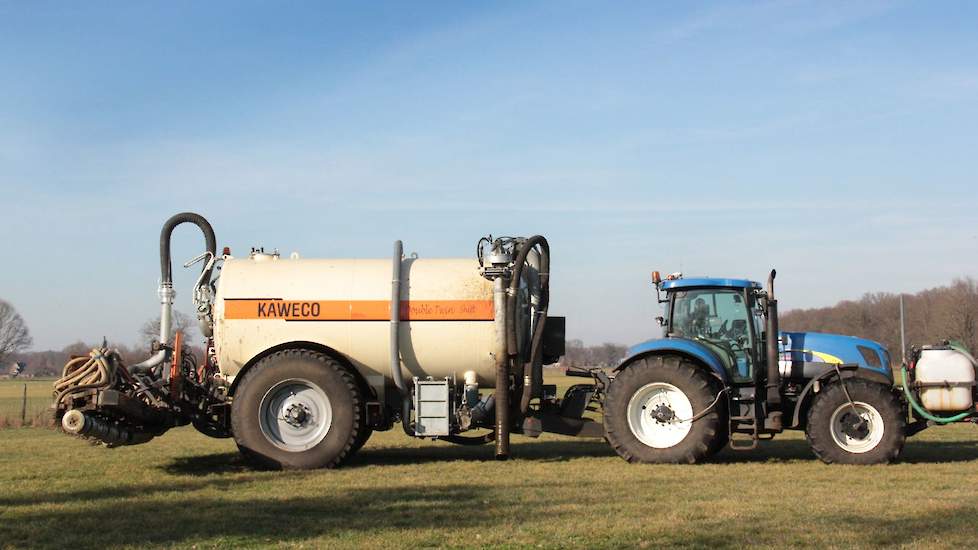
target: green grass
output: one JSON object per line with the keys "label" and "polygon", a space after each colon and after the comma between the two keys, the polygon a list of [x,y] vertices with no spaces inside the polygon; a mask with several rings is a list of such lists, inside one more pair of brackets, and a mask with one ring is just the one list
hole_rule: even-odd
{"label": "green grass", "polygon": [[20,426],[24,386],[27,386],[26,424],[39,426],[46,422],[50,405],[52,401],[52,389],[53,379],[2,379],[0,383],[0,428],[11,426]]}
{"label": "green grass", "polygon": [[514,436],[512,461],[493,461],[491,446],[461,447],[410,439],[397,430],[375,434],[365,448],[342,469],[305,472],[253,471],[242,462],[232,441],[210,439],[189,428],[176,429],[145,445],[109,450],[45,429],[0,429],[0,547],[250,547],[271,546],[341,548],[408,547],[693,547],[763,546],[869,547],[899,545],[910,547],[971,547],[978,532],[978,494],[973,485],[978,476],[978,428],[969,424],[930,429],[909,441],[899,464],[872,467],[826,466],[813,457],[800,433],[788,433],[750,453],[723,452],[713,463],[691,466],[628,465],[603,442],[544,435],[538,441]]}

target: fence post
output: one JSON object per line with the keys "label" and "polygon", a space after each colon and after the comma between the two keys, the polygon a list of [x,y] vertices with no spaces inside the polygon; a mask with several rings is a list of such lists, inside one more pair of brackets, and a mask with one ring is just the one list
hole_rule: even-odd
{"label": "fence post", "polygon": [[27,384],[25,383],[23,387],[22,407],[21,414],[21,425],[23,426],[26,422],[27,398]]}

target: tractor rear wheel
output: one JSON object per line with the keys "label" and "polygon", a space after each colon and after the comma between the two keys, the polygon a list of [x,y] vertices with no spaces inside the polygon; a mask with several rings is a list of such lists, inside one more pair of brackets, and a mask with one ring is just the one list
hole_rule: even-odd
{"label": "tractor rear wheel", "polygon": [[875,464],[892,462],[900,455],[905,439],[904,429],[905,422],[900,402],[890,387],[871,381],[850,378],[843,381],[845,388],[838,382],[826,385],[815,396],[809,412],[806,433],[807,438],[815,455],[824,462],[848,464]]}
{"label": "tractor rear wheel", "polygon": [[[604,423],[608,441],[620,456],[629,462],[644,463],[693,463],[703,460],[720,449],[724,443],[721,425],[723,420],[720,408],[713,405],[718,395],[708,375],[696,364],[680,356],[667,355],[642,358],[628,365],[613,380],[608,390],[604,405]],[[693,420],[694,416],[705,412],[700,418]]]}
{"label": "tractor rear wheel", "polygon": [[356,443],[366,441],[362,399],[355,379],[339,362],[325,354],[306,350],[284,350],[265,357],[245,374],[234,396],[231,414],[233,437],[246,459],[261,466],[277,469],[307,469],[336,467],[348,457]]}

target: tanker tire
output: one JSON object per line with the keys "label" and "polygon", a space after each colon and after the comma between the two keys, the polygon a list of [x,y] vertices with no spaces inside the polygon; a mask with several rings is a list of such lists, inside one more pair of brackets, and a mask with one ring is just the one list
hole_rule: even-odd
{"label": "tanker tire", "polygon": [[[236,392],[232,403],[231,420],[233,436],[244,459],[261,468],[304,470],[322,468],[334,468],[342,464],[352,453],[354,445],[368,427],[364,424],[363,401],[353,375],[340,363],[326,354],[307,350],[283,350],[265,357],[246,373]],[[302,379],[316,386],[325,393],[330,403],[331,419],[329,428],[322,440],[306,450],[289,451],[277,446],[263,433],[260,422],[260,402],[267,392],[281,382],[289,379]]]}
{"label": "tanker tire", "polygon": [[875,410],[880,416],[883,433],[881,438],[874,448],[860,452],[850,452],[838,444],[832,434],[833,417],[840,408],[843,413],[850,405],[842,386],[837,382],[824,385],[822,391],[816,394],[810,409],[806,429],[806,436],[815,455],[825,463],[854,464],[862,465],[888,463],[896,460],[902,450],[905,440],[905,422],[901,405],[891,388],[879,383],[850,377],[844,383],[853,402],[865,404]]}
{"label": "tanker tire", "polygon": [[649,384],[658,383],[670,384],[682,392],[689,401],[695,415],[703,411],[713,403],[717,393],[709,376],[696,364],[682,357],[673,355],[647,357],[631,363],[614,378],[607,393],[604,405],[604,423],[607,439],[619,456],[631,463],[696,463],[709,457],[711,453],[719,450],[726,442],[722,436],[722,416],[717,406],[692,423],[689,431],[681,441],[668,448],[655,448],[640,441],[630,427],[628,417],[629,402],[636,393]]}
{"label": "tanker tire", "polygon": [[352,446],[348,454],[347,458],[349,458],[356,454],[367,442],[374,431],[368,426],[364,426],[360,431],[359,435]]}

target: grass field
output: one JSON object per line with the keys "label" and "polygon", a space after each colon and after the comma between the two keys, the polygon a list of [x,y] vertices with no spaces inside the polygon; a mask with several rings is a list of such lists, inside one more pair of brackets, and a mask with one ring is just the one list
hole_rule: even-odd
{"label": "grass field", "polygon": [[0,383],[0,428],[12,426],[19,427],[21,423],[21,413],[23,398],[24,386],[27,385],[26,425],[41,426],[45,422],[52,399],[52,379],[2,379]]}
{"label": "grass field", "polygon": [[887,545],[914,547],[972,547],[978,534],[978,493],[972,484],[978,475],[978,427],[960,425],[931,429],[909,441],[900,464],[870,467],[826,466],[813,458],[801,434],[789,433],[751,453],[723,452],[714,463],[691,466],[626,465],[605,443],[544,435],[538,441],[514,436],[513,461],[495,462],[491,446],[471,448],[413,440],[396,431],[377,434],[344,469],[306,472],[269,472],[250,470],[240,459],[232,441],[210,439],[189,428],[179,428],[144,446],[106,450],[43,428],[0,429],[0,547],[258,547],[632,547],[691,546],[695,547],[764,546],[873,547]]}

